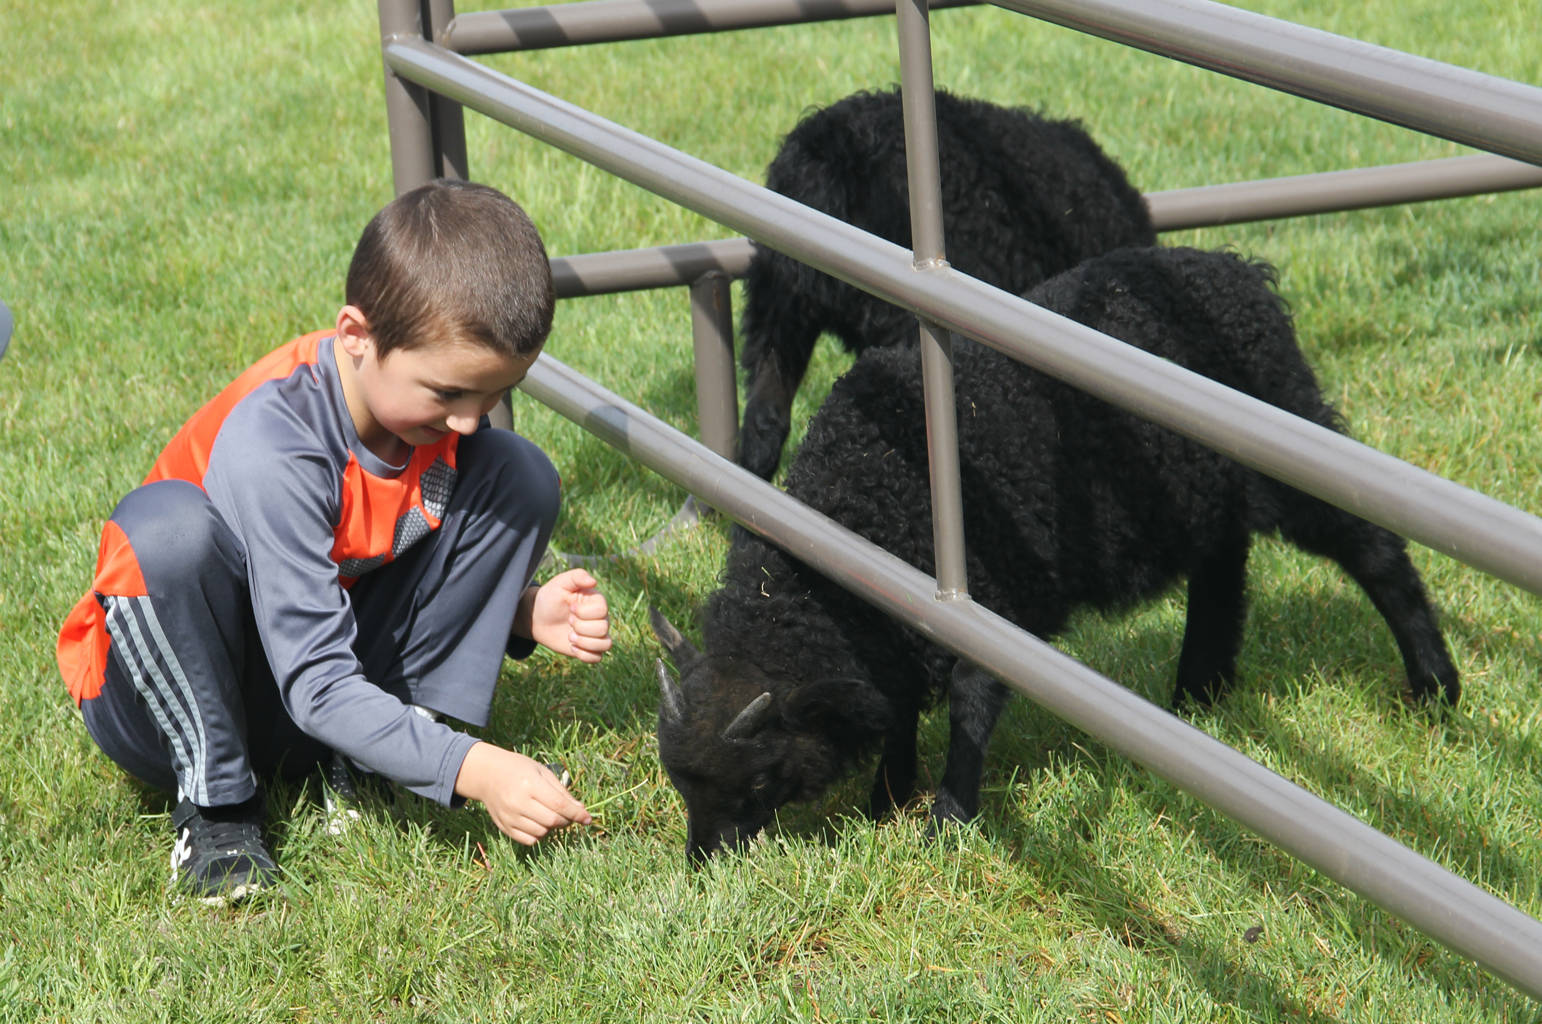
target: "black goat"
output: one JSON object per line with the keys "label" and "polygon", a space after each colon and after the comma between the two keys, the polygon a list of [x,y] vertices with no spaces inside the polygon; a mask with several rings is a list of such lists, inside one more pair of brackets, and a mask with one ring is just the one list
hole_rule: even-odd
{"label": "black goat", "polygon": [[[1299,548],[1334,559],[1362,587],[1387,622],[1403,658],[1412,697],[1458,701],[1458,675],[1402,538],[966,339],[957,338],[955,366],[970,589],[974,599],[1040,637],[1053,637],[1076,608],[1119,609],[1150,599],[1186,576],[1189,613],[1177,670],[1175,703],[1214,701],[1233,681],[1245,612],[1245,565],[1253,533],[1276,531]],[[876,817],[914,792],[917,715],[943,689],[950,702],[950,745],[932,816],[966,821],[977,813],[982,756],[1009,690],[778,549],[738,530],[718,589],[704,613],[705,655],[655,612],[654,629],[681,674],[678,687],[660,663],[659,753],[689,813],[689,853],[696,859],[754,836],[782,803],[813,798],[871,748],[883,747],[870,805]],[[1299,350],[1269,267],[1224,253],[1154,248],[1122,250],[1092,260],[1033,289],[1028,299],[1321,425],[1337,429],[1337,419]],[[788,492],[929,574],[934,566],[918,346],[863,352],[815,416],[788,474]]]}
{"label": "black goat", "polygon": [[[1153,245],[1156,238],[1144,200],[1118,167],[1075,121],[1056,120],[938,91],[936,109],[947,259],[954,268],[1017,294],[1091,256],[1121,247]],[[790,408],[819,336],[830,331],[852,352],[915,337],[912,314],[759,244],[746,271],[742,361],[747,376],[738,457],[739,464],[767,480],[775,473],[789,429]],[[767,170],[767,188],[905,247],[912,245],[901,100],[898,90],[854,94],[807,116],[790,132]]]}

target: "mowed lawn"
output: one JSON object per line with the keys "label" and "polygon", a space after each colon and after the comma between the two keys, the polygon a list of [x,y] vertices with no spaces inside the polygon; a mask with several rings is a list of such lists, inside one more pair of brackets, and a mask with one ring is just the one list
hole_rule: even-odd
{"label": "mowed lawn", "polygon": [[[568,766],[597,823],[526,853],[499,835],[483,811],[383,802],[342,839],[324,832],[315,784],[274,788],[270,839],[286,875],[283,896],[227,912],[170,903],[165,890],[171,834],[167,799],[133,785],[91,745],[53,667],[56,626],[88,583],[101,521],[185,417],[250,361],[286,339],[332,322],[357,232],[393,192],[374,4],[0,1],[0,288],[17,324],[0,387],[0,1021],[1082,1021],[1531,1022],[1540,1005],[1027,701],[1014,701],[995,738],[978,825],[930,839],[922,801],[880,826],[860,816],[868,779],[854,776],[813,805],[790,809],[759,847],[694,872],[684,863],[684,809],[657,761],[651,603],[688,629],[720,572],[729,529],[719,521],[673,537],[647,557],[627,552],[669,519],[686,495],[520,394],[515,426],[547,447],[565,479],[560,550],[612,556],[597,571],[613,606],[616,651],[595,669],[539,655],[507,667],[487,737]],[[1265,539],[1250,562],[1251,607],[1238,687],[1193,724],[1535,917],[1542,914],[1542,726],[1538,598],[1433,551],[1413,548],[1465,681],[1462,707],[1434,715],[1400,703],[1401,666],[1385,624],[1337,568]],[[1233,248],[1276,264],[1307,355],[1358,439],[1529,512],[1542,509],[1540,194],[1517,193],[1166,235],[1169,243]],[[1462,148],[986,7],[933,14],[936,82],[958,92],[1078,118],[1144,191],[1457,155]],[[756,181],[783,135],[807,109],[899,79],[892,18],[489,57],[491,67]],[[726,237],[732,233],[476,115],[467,115],[470,171],[526,205],[556,255]],[[688,298],[678,290],[563,302],[548,351],[682,429],[695,431]],[[1361,5],[1249,0],[1250,9],[1523,82],[1542,83],[1535,5],[1507,0],[1369,0]],[[1056,645],[1155,702],[1167,700],[1183,624],[1182,591],[1127,616],[1078,618]],[[847,359],[825,342],[795,412],[804,423]],[[947,730],[939,713],[923,729],[923,782],[938,773]]]}

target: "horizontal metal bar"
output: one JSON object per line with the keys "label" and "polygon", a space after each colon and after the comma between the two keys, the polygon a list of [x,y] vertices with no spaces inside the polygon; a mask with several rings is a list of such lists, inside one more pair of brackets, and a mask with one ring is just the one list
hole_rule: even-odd
{"label": "horizontal metal bar", "polygon": [[733,277],[743,277],[754,249],[748,239],[739,238],[638,249],[601,252],[554,258],[550,260],[557,297],[566,298],[678,286],[688,286],[710,273],[721,273]]}
{"label": "horizontal metal bar", "polygon": [[950,329],[967,334],[1079,388],[1201,442],[1245,464],[1530,591],[1542,595],[1542,520],[1247,396],[948,268],[917,270],[908,251],[431,44],[411,40],[385,46],[386,64],[394,71],[649,190]]}
{"label": "horizontal metal bar", "polygon": [[[1542,187],[1542,167],[1493,155],[1484,154],[1163,191],[1144,195],[1157,230],[1166,231],[1342,211]],[[745,237],[649,248],[578,254],[551,260],[557,294],[565,298],[687,285],[712,271],[742,278],[753,253],[752,243]]]}
{"label": "horizontal metal bar", "polygon": [[1265,86],[1513,158],[1542,165],[1542,89],[1204,0],[993,0],[998,6]]}
{"label": "horizontal metal bar", "polygon": [[1542,998],[1542,923],[1455,875],[967,599],[934,601],[934,580],[547,355],[542,355],[520,386],[528,394],[774,543],[937,643],[978,664],[1036,702],[1313,867],[1532,996]]}
{"label": "horizontal metal bar", "polygon": [[1542,187],[1542,167],[1496,155],[1482,154],[1399,164],[1147,193],[1145,198],[1157,231],[1164,231],[1258,221]]}
{"label": "horizontal metal bar", "polygon": [[[485,54],[686,35],[895,14],[894,0],[590,0],[583,2],[517,9],[473,12],[458,15],[438,40],[448,48],[462,54]],[[932,0],[932,9],[978,6],[983,0]]]}

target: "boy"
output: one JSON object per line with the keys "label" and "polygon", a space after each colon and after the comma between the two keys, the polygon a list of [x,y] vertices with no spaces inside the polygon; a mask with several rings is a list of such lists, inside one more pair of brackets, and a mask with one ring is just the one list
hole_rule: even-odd
{"label": "boy", "polygon": [[537,587],[530,582],[559,510],[558,475],[540,449],[512,432],[478,428],[487,412],[525,376],[548,335],[555,304],[547,258],[538,232],[514,201],[486,186],[442,179],[404,194],[376,214],[356,245],[335,329],[303,336],[262,358],[190,419],[161,454],[143,485],[122,499],[104,528],[95,580],[63,625],[57,653],[61,671],[92,738],[115,763],[145,783],[177,793],[172,890],[212,903],[228,902],[275,884],[278,870],[260,835],[265,813],[258,780],[279,771],[288,778],[342,758],[440,803],[481,800],[502,832],[524,844],[591,818],[545,765],[443,725],[441,715],[484,726],[503,656],[526,657],[537,643],[592,664],[610,648],[608,606],[589,573],[572,569]]}

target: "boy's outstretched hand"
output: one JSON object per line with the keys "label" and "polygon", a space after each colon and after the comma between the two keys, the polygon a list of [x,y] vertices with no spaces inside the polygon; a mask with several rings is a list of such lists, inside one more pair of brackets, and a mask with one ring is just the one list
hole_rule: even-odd
{"label": "boy's outstretched hand", "polygon": [[545,647],[587,663],[597,663],[612,646],[607,599],[598,591],[596,579],[586,569],[576,568],[559,574],[539,587],[530,606],[529,637]]}
{"label": "boy's outstretched hand", "polygon": [[500,831],[521,844],[533,845],[551,832],[574,824],[587,825],[593,823],[590,814],[567,790],[546,766],[522,754],[485,742],[478,742],[467,753],[456,780],[455,790],[459,795],[482,802]]}

